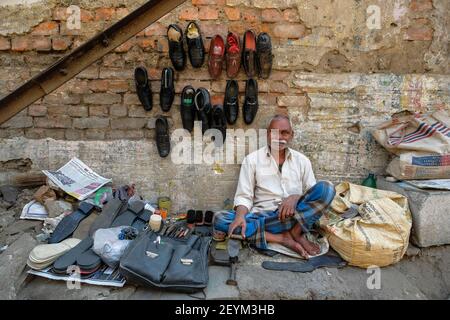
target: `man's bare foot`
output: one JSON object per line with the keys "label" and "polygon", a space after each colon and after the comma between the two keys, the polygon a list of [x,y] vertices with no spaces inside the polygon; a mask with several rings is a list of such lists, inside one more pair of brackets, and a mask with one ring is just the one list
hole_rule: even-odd
{"label": "man's bare foot", "polygon": [[302,246],[308,253],[310,256],[314,256],[319,254],[320,252],[320,247],[319,245],[308,240],[307,240],[305,236],[303,235],[304,236],[300,236],[299,242]]}
{"label": "man's bare foot", "polygon": [[302,230],[299,224],[296,224],[289,232],[291,236],[297,243],[301,244],[303,248],[307,251],[310,256],[312,256],[316,255],[320,253],[320,246],[306,239],[306,237],[302,234]]}
{"label": "man's bare foot", "polygon": [[308,253],[302,245],[294,239],[290,233],[291,232],[286,232],[284,233],[283,234],[283,239],[282,244],[292,250],[301,255],[303,258],[308,259]]}

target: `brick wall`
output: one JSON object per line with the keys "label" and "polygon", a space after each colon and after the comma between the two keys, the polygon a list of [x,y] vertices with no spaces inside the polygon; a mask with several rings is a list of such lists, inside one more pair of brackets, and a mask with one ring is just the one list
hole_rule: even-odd
{"label": "brick wall", "polygon": [[[165,36],[167,25],[177,23],[184,29],[189,20],[199,20],[207,50],[212,36],[218,33],[225,36],[229,29],[242,35],[247,28],[270,33],[273,41],[275,58],[271,79],[259,81],[261,107],[254,125],[245,126],[241,117],[235,128],[260,128],[273,113],[284,113],[292,116],[297,134],[294,145],[311,158],[318,176],[336,181],[344,179],[358,180],[370,170],[382,173],[388,156],[373,140],[368,131],[375,123],[388,118],[391,113],[406,109],[425,112],[449,106],[448,22],[449,3],[445,0],[354,1],[350,0],[194,0],[188,1],[84,71],[74,79],[28,108],[0,127],[0,139],[22,137],[33,140],[52,138],[63,143],[72,141],[137,140],[153,145],[155,117],[162,114],[158,104],[159,80],[162,68],[170,65],[167,40]],[[6,94],[74,48],[139,6],[145,0],[109,0],[87,1],[43,1],[26,7],[0,6],[0,21],[6,21],[0,28],[0,97]],[[186,71],[176,74],[176,90],[178,94],[169,116],[172,129],[182,127],[179,112],[179,94],[185,85],[201,86],[210,90],[214,103],[223,99],[226,82],[225,74],[217,81],[211,81],[206,65],[200,70],[193,70],[189,65]],[[132,77],[134,68],[141,65],[147,66],[152,83],[155,106],[151,112],[144,111],[137,98]],[[81,6],[81,30],[67,29],[67,7],[70,3]],[[370,28],[372,12],[366,9],[375,3],[380,9],[380,29]],[[242,70],[238,80],[243,93],[245,76]],[[151,156],[154,161],[162,162],[157,156]]]}

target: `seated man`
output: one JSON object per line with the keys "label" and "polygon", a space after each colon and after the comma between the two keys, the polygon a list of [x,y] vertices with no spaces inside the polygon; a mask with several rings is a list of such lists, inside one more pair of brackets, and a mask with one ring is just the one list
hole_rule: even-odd
{"label": "seated man", "polygon": [[272,118],[268,128],[268,146],[249,154],[243,161],[234,203],[234,211],[222,211],[215,214],[214,221],[214,238],[221,241],[228,235],[239,234],[261,249],[267,249],[267,242],[279,243],[293,250],[305,258],[318,254],[320,250],[318,245],[307,240],[304,234],[309,232],[331,203],[335,195],[334,186],[329,182],[323,181],[316,183],[311,164],[308,158],[301,153],[288,148],[288,144],[292,141],[294,134],[289,118],[279,115]]}

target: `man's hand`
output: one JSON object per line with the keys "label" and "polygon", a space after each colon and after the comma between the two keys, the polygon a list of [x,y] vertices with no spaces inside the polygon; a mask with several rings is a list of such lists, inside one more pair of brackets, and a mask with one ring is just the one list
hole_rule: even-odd
{"label": "man's hand", "polygon": [[301,196],[299,195],[292,195],[287,198],[283,200],[279,207],[279,220],[283,221],[288,218],[294,216],[296,209],[297,204]]}
{"label": "man's hand", "polygon": [[244,240],[245,238],[246,226],[246,222],[245,217],[248,212],[247,208],[243,207],[244,206],[239,206],[236,210],[236,216],[234,221],[230,224],[228,234],[229,238],[231,236],[236,228],[241,227],[241,234]]}

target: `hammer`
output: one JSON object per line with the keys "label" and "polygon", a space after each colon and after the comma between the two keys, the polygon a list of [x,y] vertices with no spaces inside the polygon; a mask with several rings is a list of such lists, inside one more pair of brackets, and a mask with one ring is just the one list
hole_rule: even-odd
{"label": "hammer", "polygon": [[230,258],[230,274],[229,278],[226,282],[227,285],[236,286],[237,286],[236,273],[236,265],[238,261],[238,257],[241,243],[240,244],[240,240],[238,240],[230,238],[228,241],[228,247],[227,245],[228,254]]}

